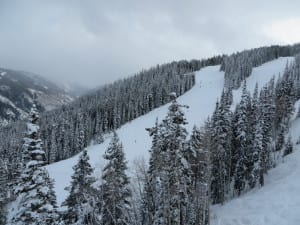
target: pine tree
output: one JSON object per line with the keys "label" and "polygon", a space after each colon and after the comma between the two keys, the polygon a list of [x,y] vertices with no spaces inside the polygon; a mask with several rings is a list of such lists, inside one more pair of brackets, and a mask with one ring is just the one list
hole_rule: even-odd
{"label": "pine tree", "polygon": [[279,78],[276,84],[275,92],[276,114],[276,124],[277,126],[282,125],[286,126],[287,125],[291,115],[294,110],[294,106],[295,92],[293,88],[293,82],[291,72],[287,64],[283,77]]}
{"label": "pine tree", "polygon": [[114,134],[107,150],[104,155],[104,159],[108,160],[107,164],[103,170],[102,178],[103,182],[101,186],[102,195],[101,200],[101,220],[102,220],[101,224],[110,225],[128,225],[132,224],[130,208],[131,206],[129,199],[131,196],[131,192],[129,188],[129,179],[126,173],[127,166],[126,163],[122,145],[115,131]]}
{"label": "pine tree", "polygon": [[149,134],[152,138],[152,146],[150,152],[149,168],[147,172],[147,177],[146,181],[142,195],[142,199],[141,218],[141,223],[144,225],[152,225],[156,209],[157,209],[157,202],[155,198],[155,193],[159,192],[158,191],[157,178],[160,171],[161,165],[162,165],[160,161],[160,146],[159,138],[158,133],[159,135],[159,129],[158,120],[156,120],[156,122],[155,127],[146,129],[149,133]]}
{"label": "pine tree", "polygon": [[222,136],[223,134],[221,125],[222,121],[220,114],[220,105],[218,101],[217,101],[214,113],[213,114],[211,122],[211,127],[212,129],[210,130],[212,141],[213,139],[211,148],[212,152],[211,158],[212,160],[212,170],[211,175],[212,173],[211,184],[211,193],[212,203],[214,204],[219,203],[223,203],[225,199],[224,198],[224,185],[223,187],[224,182],[225,162],[225,150],[223,145],[222,144],[223,138]]}
{"label": "pine tree", "polygon": [[255,140],[255,131],[257,127],[258,120],[262,119],[261,118],[261,109],[259,99],[258,93],[259,95],[258,88],[258,83],[256,83],[253,95],[251,101],[251,107],[249,115],[249,123],[250,127],[249,128],[251,137],[248,138],[252,139],[249,141],[253,142],[251,144],[253,147],[253,143]]}
{"label": "pine tree", "polygon": [[235,147],[236,147],[234,156],[236,160],[236,164],[234,178],[234,188],[239,196],[247,187],[248,183],[249,171],[248,173],[249,168],[248,166],[250,163],[251,154],[249,146],[249,136],[250,136],[248,131],[249,123],[248,117],[251,104],[249,93],[246,89],[246,82],[243,88],[243,92],[240,104],[237,106],[236,113],[236,123],[234,124],[235,136]]}
{"label": "pine tree", "polygon": [[51,148],[50,155],[49,159],[50,163],[56,162],[58,153],[56,139],[56,126],[54,125],[53,124],[52,128],[54,131],[53,133],[52,131],[51,138]]}
{"label": "pine tree", "polygon": [[191,186],[191,174],[192,174],[190,166],[185,156],[187,151],[187,144],[186,140],[187,132],[183,125],[187,124],[184,114],[181,110],[182,106],[177,103],[175,94],[171,94],[172,102],[169,108],[168,114],[159,126],[158,140],[159,146],[158,153],[159,161],[158,159],[159,165],[155,165],[159,167],[159,172],[156,168],[152,171],[158,171],[154,178],[157,187],[153,197],[155,202],[155,211],[153,221],[154,225],[163,224],[171,225],[180,224],[191,224],[192,217],[189,217],[189,212],[191,200],[190,192]]}
{"label": "pine tree", "polygon": [[53,188],[53,180],[50,179],[47,171],[42,167],[45,163],[45,153],[42,148],[42,142],[39,136],[39,130],[38,121],[39,117],[34,104],[30,114],[30,121],[27,125],[27,133],[25,139],[29,150],[24,153],[29,155],[22,158],[30,159],[23,170],[16,190],[17,197],[16,201],[15,214],[9,224],[19,225],[24,224],[33,225],[54,224],[57,218],[56,205],[56,200]]}
{"label": "pine tree", "polygon": [[92,225],[97,224],[98,217],[94,214],[96,201],[95,196],[95,190],[92,186],[96,179],[93,176],[93,169],[89,162],[89,157],[87,153],[87,149],[84,149],[79,159],[77,164],[73,167],[74,173],[72,176],[71,186],[69,187],[70,191],[69,195],[63,204],[67,209],[63,216],[63,218],[66,224],[87,225]]}
{"label": "pine tree", "polygon": [[251,171],[249,184],[251,188],[253,188],[259,184],[262,186],[264,185],[264,174],[262,166],[262,161],[263,144],[263,140],[262,121],[258,120],[256,126],[254,137],[253,146],[253,162],[254,164]]}
{"label": "pine tree", "polygon": [[3,159],[2,161],[0,158],[0,225],[5,225],[6,223],[6,217],[5,206],[7,202],[7,195],[8,187],[7,182],[8,184],[7,168],[6,164]]}
{"label": "pine tree", "polygon": [[281,126],[277,129],[279,130],[277,136],[276,140],[275,151],[280,151],[283,147],[285,143],[285,126],[282,124],[279,125]]}
{"label": "pine tree", "polygon": [[272,166],[273,162],[271,156],[272,148],[271,150],[272,134],[274,133],[275,107],[273,95],[272,83],[268,86],[264,86],[262,90],[261,89],[260,97],[261,117],[263,128],[262,126],[263,136],[263,150],[261,156],[261,161],[263,172],[266,173]]}
{"label": "pine tree", "polygon": [[79,116],[80,121],[79,119],[79,125],[78,130],[79,132],[77,141],[78,145],[77,148],[80,149],[84,149],[85,145],[85,138],[83,124],[83,116],[81,113]]}
{"label": "pine tree", "polygon": [[190,161],[191,167],[193,173],[192,178],[192,186],[191,190],[192,194],[191,203],[191,213],[190,213],[192,224],[205,225],[209,224],[209,217],[210,193],[210,169],[211,171],[210,162],[210,153],[208,145],[210,144],[210,136],[208,127],[206,126],[201,130],[195,127],[193,129],[189,143],[190,143],[190,147],[195,157]]}
{"label": "pine tree", "polygon": [[283,156],[285,156],[292,153],[293,151],[293,142],[292,144],[291,136],[289,136],[284,147],[284,151]]}
{"label": "pine tree", "polygon": [[5,225],[6,223],[6,215],[5,208],[5,204],[1,199],[0,201],[0,225]]}
{"label": "pine tree", "polygon": [[224,203],[226,199],[226,196],[229,192],[230,187],[231,159],[231,144],[232,140],[231,119],[231,113],[229,108],[230,106],[226,96],[226,92],[223,92],[220,104],[217,102],[215,111],[212,117],[211,125],[212,145],[211,149],[212,155],[211,154],[212,166],[212,178],[211,187],[212,203]]}

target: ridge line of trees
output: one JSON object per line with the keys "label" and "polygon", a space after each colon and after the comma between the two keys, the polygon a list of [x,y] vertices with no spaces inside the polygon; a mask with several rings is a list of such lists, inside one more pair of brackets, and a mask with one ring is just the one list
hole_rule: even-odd
{"label": "ridge line of trees", "polygon": [[249,77],[252,71],[253,67],[261,66],[262,64],[280,57],[294,56],[300,53],[300,44],[295,44],[293,45],[288,45],[284,46],[274,45],[266,47],[256,48],[248,50],[245,50],[241,52],[234,53],[228,56],[225,56],[224,55],[220,70],[225,72],[225,81],[224,86],[228,89],[235,89],[239,88],[244,80]]}

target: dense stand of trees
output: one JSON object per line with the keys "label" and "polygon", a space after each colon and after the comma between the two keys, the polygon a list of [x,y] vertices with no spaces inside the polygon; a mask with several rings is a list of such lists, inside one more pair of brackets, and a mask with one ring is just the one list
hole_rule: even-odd
{"label": "dense stand of trees", "polygon": [[[95,140],[100,143],[102,139],[101,135],[118,128],[123,124],[136,118],[168,102],[167,96],[169,92],[176,92],[179,96],[189,90],[194,84],[194,75],[184,75],[191,70],[187,69],[185,64],[175,64],[173,68],[158,67],[130,78],[118,81],[110,85],[105,86],[95,93],[82,97],[69,106],[45,114],[44,121],[41,125],[42,129],[42,134],[45,139],[45,145],[49,150],[48,154],[49,162],[58,161],[70,157],[77,153],[93,139],[97,139]],[[49,128],[49,124],[54,125]]]}
{"label": "dense stand of trees", "polygon": [[264,176],[269,170],[275,166],[279,158],[291,153],[293,149],[290,137],[286,139],[286,135],[288,131],[290,118],[294,110],[294,104],[299,99],[300,59],[299,55],[295,57],[295,62],[286,67],[284,74],[275,82],[274,78],[259,91],[257,85],[252,96],[248,90],[244,81],[241,100],[233,112],[230,109],[232,98],[230,92],[224,91],[221,100],[216,104],[216,108],[210,121],[208,128],[211,138],[211,145],[208,146],[208,150],[211,154],[211,197],[212,203],[223,203],[227,200],[233,197],[238,196],[252,188],[264,185]]}
{"label": "dense stand of trees", "polygon": [[[112,84],[103,86],[100,89],[78,99],[73,103],[52,111],[41,114],[42,119],[40,123],[41,133],[41,137],[44,142],[47,163],[59,161],[70,157],[78,153],[92,141],[101,143],[103,134],[107,133],[136,118],[168,102],[168,93],[174,92],[179,96],[186,92],[194,85],[195,79],[192,72],[209,65],[216,65],[221,63],[223,57],[219,56],[204,60],[180,61],[162,65],[140,72],[132,77],[117,81]],[[21,141],[26,127],[24,122],[19,121],[0,129],[0,157],[11,164],[15,161],[19,160],[21,148]],[[9,173],[13,173],[14,168],[9,168]]]}
{"label": "dense stand of trees", "polygon": [[7,183],[8,179],[7,170],[7,166],[3,159],[2,161],[0,158],[0,225],[5,225],[6,219],[6,214],[5,205],[7,204],[8,200],[8,187]]}

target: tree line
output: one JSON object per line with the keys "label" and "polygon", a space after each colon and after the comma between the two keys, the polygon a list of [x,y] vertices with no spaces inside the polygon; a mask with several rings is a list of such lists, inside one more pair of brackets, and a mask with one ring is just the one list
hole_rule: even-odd
{"label": "tree line", "polygon": [[261,66],[262,64],[280,57],[293,56],[300,53],[300,44],[296,44],[292,45],[283,46],[275,45],[267,47],[255,48],[256,49],[245,50],[241,52],[234,53],[228,56],[224,56],[220,69],[225,72],[225,84],[224,84],[227,89],[237,89],[242,83],[242,81],[249,77],[252,71],[253,67]]}

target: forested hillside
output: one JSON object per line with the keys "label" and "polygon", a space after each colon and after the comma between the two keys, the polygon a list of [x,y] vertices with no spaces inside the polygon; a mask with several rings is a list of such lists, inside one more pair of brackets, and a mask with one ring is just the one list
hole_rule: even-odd
{"label": "forested hillside", "polygon": [[[204,127],[191,129],[192,124],[185,123],[198,120],[197,115],[190,112],[195,110],[199,112],[198,116],[203,118],[202,111],[206,109],[198,107],[206,97],[202,96],[198,99],[200,103],[191,99],[201,93],[199,89],[203,88],[207,91],[212,81],[219,83],[218,80],[198,77],[198,84],[189,92],[177,99],[179,103],[174,102],[162,111],[154,111],[154,115],[147,115],[117,130],[130,166],[128,173],[131,175],[132,183],[130,202],[131,206],[127,212],[132,215],[131,224],[155,224],[159,221],[174,221],[170,224],[180,224],[180,220],[187,224],[193,224],[193,220],[200,224],[209,224],[209,203],[217,204],[218,203],[227,204],[230,200],[243,195],[254,188],[256,189],[264,186],[266,172],[280,163],[286,155],[293,151],[293,146],[288,138],[283,138],[288,131],[286,124],[290,117],[293,104],[298,97],[291,93],[297,93],[299,78],[299,65],[297,56],[294,64],[292,57],[279,59],[264,66],[267,77],[272,77],[267,69],[272,65],[277,69],[274,77],[268,83],[267,79],[255,76],[260,85],[254,89],[255,83],[251,83],[250,89],[244,84],[242,90],[242,95],[238,98],[236,91],[231,94],[223,94],[210,121],[208,121]],[[76,163],[78,157],[48,166],[51,175],[57,179],[57,190],[59,202],[68,196],[68,192],[62,194],[63,186],[69,183],[65,176],[70,175],[69,169],[64,175],[59,171],[66,166],[69,168]],[[94,167],[99,169],[99,165],[106,165],[107,160],[98,159],[110,145],[106,139],[105,143],[90,148],[89,152],[91,157],[89,161]],[[137,164],[135,169],[134,159],[145,153],[150,147],[149,165]],[[147,139],[139,133],[143,123],[148,128],[151,120],[154,127],[146,130],[150,132],[152,142],[149,147]],[[278,129],[269,127],[271,118],[271,122],[279,120],[284,132],[280,135],[274,135]],[[177,214],[186,207],[190,209],[181,217]],[[210,74],[209,70],[216,70],[216,68],[203,69],[203,74]],[[168,201],[173,198],[178,204],[173,205]],[[235,100],[233,107],[229,108],[233,96]],[[279,112],[282,103],[286,111]],[[268,128],[260,129],[260,124],[264,124]],[[155,115],[160,118],[155,124]],[[171,183],[174,189],[167,189]],[[221,88],[218,84],[219,89],[217,91],[221,94]],[[187,109],[185,103],[192,107]],[[288,61],[290,65],[284,69]],[[95,212],[94,216],[102,214]],[[177,132],[172,134],[174,128]],[[171,119],[174,115],[177,119]],[[137,132],[132,134],[135,128]],[[211,187],[211,191],[206,188]],[[178,196],[178,192],[183,195]],[[80,203],[75,204],[80,207]]]}
{"label": "forested hillside", "polygon": [[[168,93],[175,92],[178,96],[184,93],[194,85],[194,76],[191,72],[198,70],[204,66],[220,64],[223,57],[215,57],[207,60],[196,60],[175,62],[155,67],[141,72],[130,78],[117,81],[112,84],[104,86],[95,92],[79,98],[72,103],[61,108],[44,113],[40,124],[41,128],[41,136],[44,143],[46,154],[48,164],[49,163],[68,158],[79,152],[93,140],[99,144],[102,140],[102,135],[117,128],[121,125],[150,111],[168,102],[169,100]],[[16,122],[0,130],[0,136],[10,138],[4,138],[0,145],[0,153],[4,159],[15,161],[20,155],[21,140],[25,130],[24,122]]]}
{"label": "forested hillside", "polygon": [[[34,106],[26,124],[22,122],[13,123],[1,130],[0,135],[1,139],[0,184],[1,189],[0,208],[8,210],[7,224],[108,224],[141,224],[145,225],[160,224],[179,225],[210,224],[210,204],[223,204],[232,199],[240,196],[252,189],[264,186],[266,173],[287,155],[293,152],[293,144],[290,137],[286,137],[296,101],[300,99],[300,66],[299,45],[293,46],[272,46],[245,51],[228,56],[222,56],[200,61],[181,61],[155,67],[101,88],[96,92],[82,97],[70,104],[58,109],[44,113],[40,117]],[[118,129],[125,124],[135,123],[135,119],[169,102],[166,113],[149,127],[143,127],[148,131],[152,141],[150,149],[126,149],[122,142],[133,141],[123,136],[119,140]],[[276,62],[287,62],[272,79],[265,83],[257,84],[253,92],[249,90],[246,81],[255,68],[280,56],[293,56],[289,62],[278,59]],[[177,97],[182,95],[194,103],[198,99],[210,99],[209,105],[215,105],[215,109],[207,120],[196,124],[188,124],[194,129],[187,129],[189,109],[185,102],[178,102]],[[48,172],[56,179],[57,171],[62,174],[63,167],[57,165],[67,165],[71,168],[68,160],[55,164],[46,171],[42,166],[74,156],[82,151],[78,157],[71,158],[71,162],[78,161],[73,167],[72,176],[63,179],[70,182],[63,200]],[[90,162],[97,159],[90,159],[88,151],[84,150],[92,141],[101,149],[104,158],[100,177],[95,177],[94,169]],[[129,170],[125,152],[134,155],[138,152],[150,151],[149,163],[139,164],[136,171]],[[212,77],[196,82],[195,71],[207,67],[206,73],[210,75],[225,74],[219,87],[219,80]],[[134,133],[135,137],[133,142],[141,141],[138,148],[145,148],[144,140],[138,140],[139,133]],[[215,104],[209,96],[208,91],[216,92],[213,99],[222,94]],[[235,90],[242,85],[241,97],[235,98]],[[218,66],[206,67],[219,64],[221,72],[209,73],[209,69],[215,70]],[[197,96],[190,93],[200,93],[195,90],[205,89],[204,96]],[[205,111],[207,106],[199,103],[199,110]],[[56,195],[63,207],[58,211]],[[34,177],[33,184],[28,185],[28,177]],[[114,130],[111,140],[105,135]],[[218,86],[218,90],[209,89]],[[6,215],[2,214],[3,222]],[[124,125],[124,132],[128,131]],[[12,205],[6,206],[9,201]]]}

